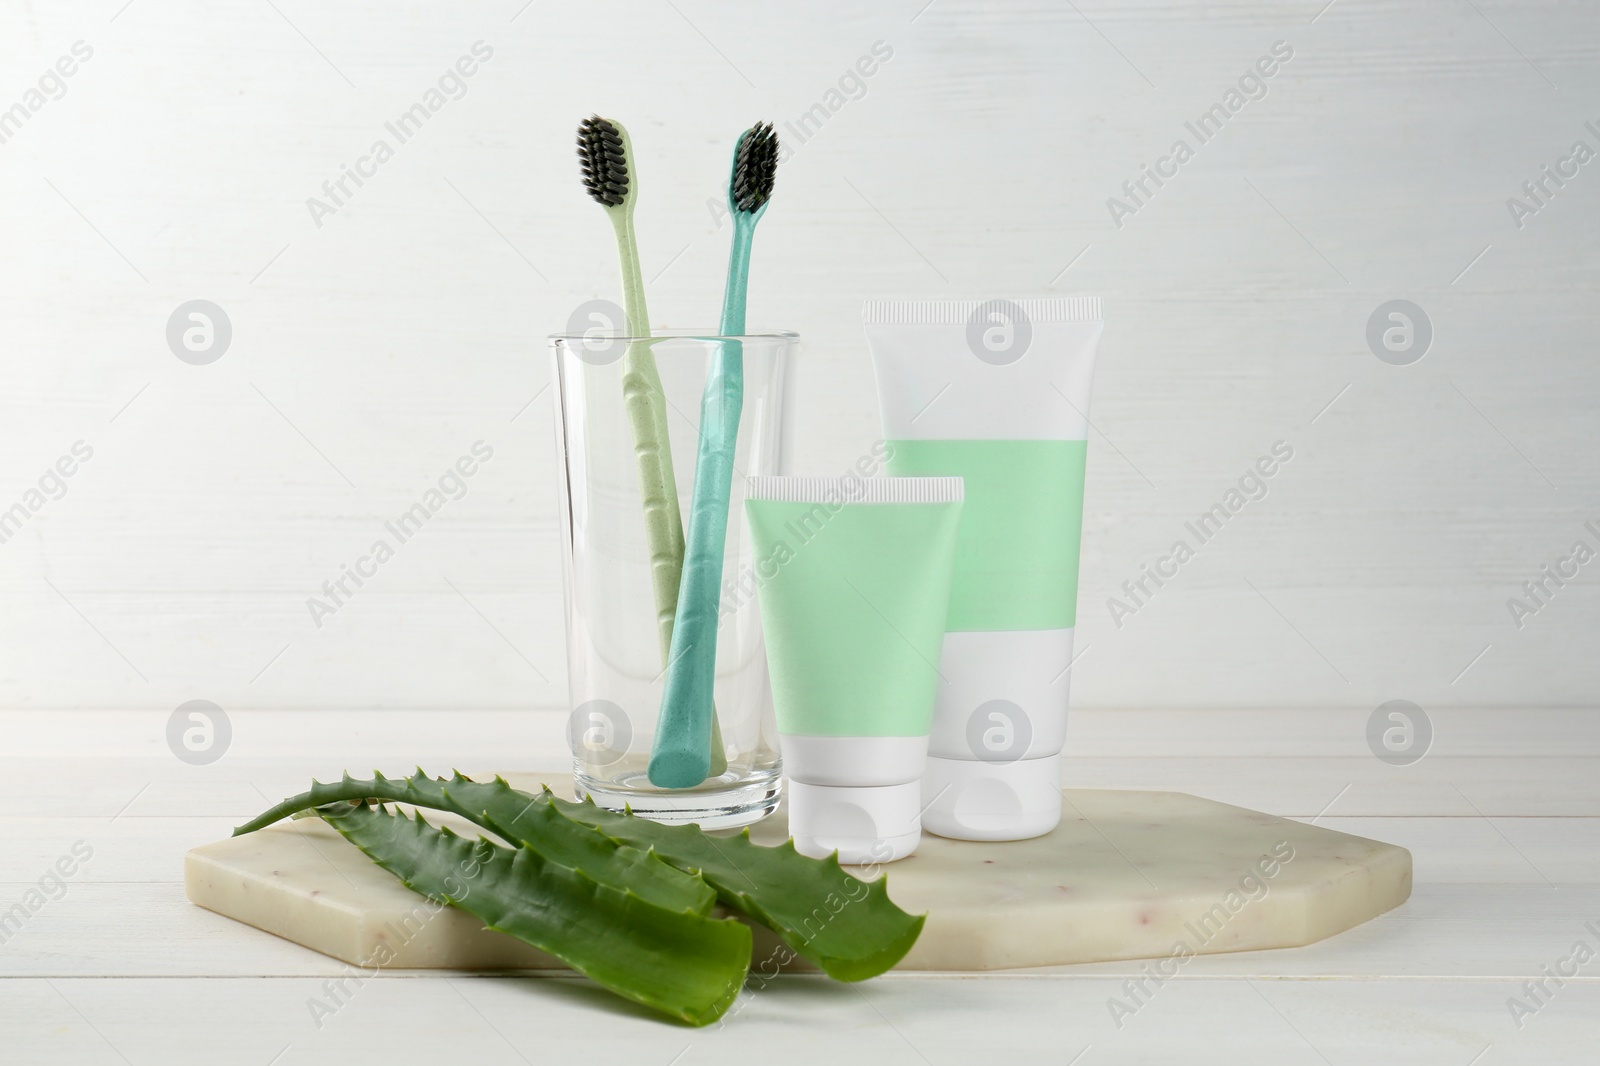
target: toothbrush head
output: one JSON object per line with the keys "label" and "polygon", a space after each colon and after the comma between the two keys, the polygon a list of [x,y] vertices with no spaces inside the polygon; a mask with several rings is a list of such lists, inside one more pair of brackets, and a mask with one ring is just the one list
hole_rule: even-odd
{"label": "toothbrush head", "polygon": [[729,189],[729,203],[733,212],[752,215],[759,214],[768,202],[772,194],[778,161],[779,143],[771,123],[758,123],[743,133],[736,145]]}
{"label": "toothbrush head", "polygon": [[608,210],[627,204],[630,191],[629,168],[629,147],[625,131],[618,124],[596,115],[582,121],[578,128],[577,141],[583,184],[590,197]]}

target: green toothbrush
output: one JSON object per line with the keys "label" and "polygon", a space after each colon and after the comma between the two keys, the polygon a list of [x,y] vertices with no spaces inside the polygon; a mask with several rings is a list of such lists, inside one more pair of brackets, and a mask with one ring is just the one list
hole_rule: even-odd
{"label": "green toothbrush", "polygon": [[[661,655],[665,667],[671,646],[684,554],[684,536],[670,449],[666,400],[648,339],[631,341],[623,357],[623,387],[640,482]],[[632,338],[649,338],[650,332],[633,221],[638,185],[628,133],[619,123],[593,115],[580,123],[577,140],[583,183],[589,195],[607,211],[616,232],[622,274],[627,331]],[[719,730],[715,730],[707,747],[717,774],[727,767]]]}
{"label": "green toothbrush", "polygon": [[[719,599],[736,443],[743,398],[742,342],[724,341],[709,369],[702,401],[700,434],[690,518],[689,535],[660,711],[648,772],[650,783],[664,788],[689,788],[701,784],[714,771],[708,758],[708,740],[717,728],[713,696]],[[754,230],[770,199],[777,165],[778,142],[771,124],[757,124],[743,133],[735,146],[729,184],[729,203],[734,229],[720,328],[722,337],[739,337],[745,332],[749,264]]]}

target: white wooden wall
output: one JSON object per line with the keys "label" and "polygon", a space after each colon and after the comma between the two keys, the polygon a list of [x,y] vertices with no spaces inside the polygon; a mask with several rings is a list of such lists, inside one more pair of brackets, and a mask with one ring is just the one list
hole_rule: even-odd
{"label": "white wooden wall", "polygon": [[[11,2],[0,9],[0,109],[13,105],[80,40],[93,55],[0,146],[0,511],[82,440],[94,454],[0,549],[0,706],[166,709],[198,697],[232,708],[551,706],[564,700],[546,335],[583,300],[615,293],[610,231],[576,182],[573,124],[595,110],[629,124],[644,173],[639,229],[658,324],[705,324],[718,305],[726,239],[711,215],[732,137],[754,120],[796,121],[875,46],[893,53],[786,163],[758,244],[751,321],[800,330],[807,343],[796,396],[795,470],[842,470],[879,435],[859,308],[865,296],[1103,294],[1109,315],[1092,419],[1075,702],[1086,707],[1372,707],[1385,700],[1500,707],[1592,703],[1600,676],[1600,562],[1593,562],[1517,630],[1505,601],[1600,523],[1597,319],[1600,161],[1588,163],[1519,228],[1506,201],[1581,140],[1600,148],[1600,7],[1559,1],[1000,3],[966,0],[760,5],[701,1],[424,3],[290,0]],[[478,439],[495,450],[469,488],[319,630],[305,603]],[[1119,629],[1105,604],[1280,439],[1295,457],[1220,535]],[[1144,206],[1115,226],[1107,204],[1278,41],[1294,55]],[[493,51],[453,99],[319,227],[307,205],[479,41]],[[1379,304],[1403,297],[1425,309],[1436,335],[1421,362],[1389,366],[1367,350],[1366,319]],[[210,366],[181,363],[167,347],[167,317],[194,298],[216,302],[233,323],[231,347]]]}

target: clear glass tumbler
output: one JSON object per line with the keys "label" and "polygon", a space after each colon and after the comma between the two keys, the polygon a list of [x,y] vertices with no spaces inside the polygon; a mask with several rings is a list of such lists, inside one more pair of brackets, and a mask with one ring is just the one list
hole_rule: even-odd
{"label": "clear glass tumbler", "polygon": [[[708,829],[751,825],[776,809],[780,794],[780,762],[756,591],[757,567],[743,509],[744,476],[781,473],[785,407],[785,377],[799,341],[794,333],[774,332],[727,339],[712,332],[662,332],[645,339],[595,331],[550,337],[558,395],[557,448],[570,704],[568,736],[574,760],[575,791],[602,806],[672,823],[696,822]],[[692,789],[658,789],[646,776],[666,674],[636,437],[639,398],[631,409],[625,389],[638,390],[652,366],[657,377],[682,523],[687,533],[699,439],[702,393],[712,361],[729,350],[743,354],[743,404],[738,429],[720,600],[714,691],[717,724],[726,768]]]}

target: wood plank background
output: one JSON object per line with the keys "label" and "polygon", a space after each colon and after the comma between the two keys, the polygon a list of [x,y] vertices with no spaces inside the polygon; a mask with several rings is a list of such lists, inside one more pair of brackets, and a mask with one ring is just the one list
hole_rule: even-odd
{"label": "wood plank background", "polygon": [[[714,317],[727,241],[712,212],[732,136],[759,117],[792,123],[818,103],[838,105],[786,163],[757,250],[751,321],[800,330],[806,343],[795,408],[793,470],[842,470],[879,435],[859,307],[866,296],[1101,293],[1109,316],[1093,407],[1075,702],[1086,707],[1369,708],[1397,696],[1431,707],[1581,706],[1600,682],[1600,562],[1582,571],[1519,631],[1505,602],[1600,520],[1595,339],[1600,162],[1589,163],[1519,228],[1506,202],[1600,123],[1600,7],[1557,1],[996,3],[967,0],[759,5],[684,0],[561,4],[99,0],[6,5],[0,16],[0,110],[18,102],[80,40],[93,55],[0,146],[0,305],[6,372],[0,395],[0,511],[81,439],[95,454],[0,550],[0,706],[169,709],[197,697],[229,708],[528,708],[564,701],[548,362],[542,341],[584,300],[615,293],[609,230],[576,183],[573,123],[596,110],[628,122],[644,169],[639,224],[656,321],[688,326]],[[337,616],[315,627],[305,602],[477,439],[496,449],[484,471]],[[1120,629],[1105,605],[1278,439],[1296,452],[1270,489]],[[1137,213],[1114,225],[1107,204],[1278,41],[1294,55]],[[493,57],[332,216],[312,220],[312,198],[480,40]],[[1370,312],[1397,297],[1422,305],[1436,333],[1427,357],[1409,367],[1380,363],[1363,339]],[[214,300],[232,320],[232,347],[208,367],[180,363],[165,344],[167,316],[190,299]],[[875,47],[891,54],[860,84],[839,79]]]}

